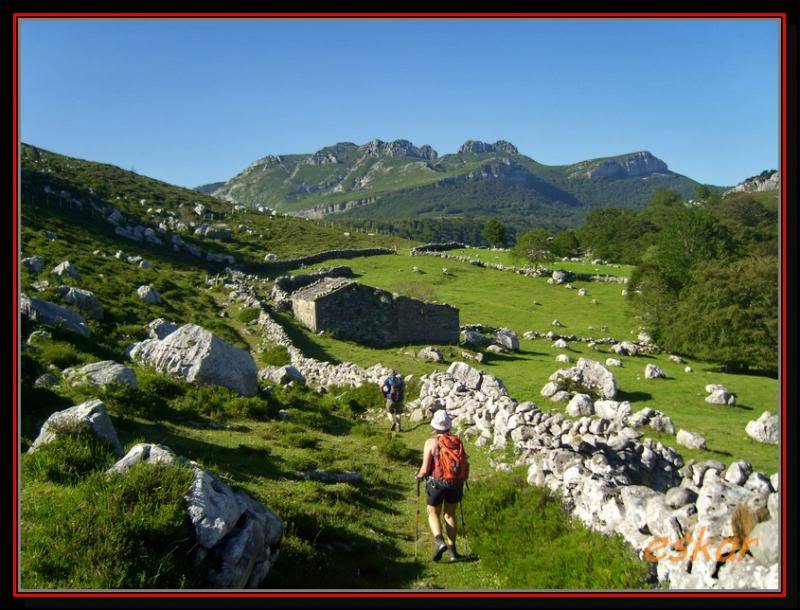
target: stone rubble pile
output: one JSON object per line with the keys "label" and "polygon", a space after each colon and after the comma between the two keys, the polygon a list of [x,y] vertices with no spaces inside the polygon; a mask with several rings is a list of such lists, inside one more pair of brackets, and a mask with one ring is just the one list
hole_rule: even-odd
{"label": "stone rubble pile", "polygon": [[[560,495],[566,509],[592,529],[608,534],[619,533],[644,557],[655,548],[679,560],[662,559],[655,564],[658,580],[673,589],[766,589],[779,587],[779,510],[778,477],[767,478],[745,462],[736,462],[727,467],[714,460],[685,462],[675,450],[638,433],[634,428],[647,423],[657,429],[666,427],[667,416],[650,408],[631,413],[630,403],[613,401],[617,389],[612,376],[601,364],[583,360],[579,366],[555,372],[550,383],[573,385],[570,401],[578,415],[573,420],[558,412],[545,412],[532,402],[518,402],[509,396],[499,379],[457,361],[446,371],[423,376],[420,397],[407,405],[412,421],[428,420],[436,410],[446,409],[460,434],[479,445],[501,450],[510,445],[517,456],[516,465],[528,465],[528,482]],[[713,551],[731,535],[761,533],[760,547],[738,553],[736,561],[717,561]],[[747,511],[755,525],[753,532],[738,532],[738,514]],[[607,398],[593,401],[591,395],[573,391],[579,384]],[[680,542],[683,536],[691,536],[686,557],[680,557]],[[509,463],[496,459],[495,468],[508,471]],[[600,417],[589,417],[591,403]],[[713,550],[710,555],[703,552],[704,545]]]}

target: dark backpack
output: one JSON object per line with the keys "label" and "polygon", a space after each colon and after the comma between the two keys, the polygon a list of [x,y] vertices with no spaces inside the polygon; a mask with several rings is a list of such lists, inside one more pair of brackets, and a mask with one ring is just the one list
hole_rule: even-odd
{"label": "dark backpack", "polygon": [[433,454],[434,461],[433,478],[436,483],[448,486],[461,484],[466,480],[468,473],[468,466],[467,457],[461,439],[457,436],[449,434],[440,434],[437,438],[437,446]]}
{"label": "dark backpack", "polygon": [[388,388],[389,391],[384,395],[388,398],[396,402],[402,400],[403,396],[403,381],[396,377],[391,377],[386,380],[385,384]]}

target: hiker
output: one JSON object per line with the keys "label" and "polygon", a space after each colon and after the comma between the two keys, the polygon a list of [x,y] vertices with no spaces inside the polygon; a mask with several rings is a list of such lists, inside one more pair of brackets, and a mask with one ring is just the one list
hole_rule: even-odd
{"label": "hiker", "polygon": [[386,409],[388,417],[392,424],[390,428],[390,432],[394,430],[401,431],[401,414],[403,410],[403,402],[405,387],[403,378],[397,374],[396,370],[391,369],[390,373],[380,388],[386,400]]}
{"label": "hiker", "polygon": [[[439,561],[446,550],[451,561],[456,561],[459,556],[456,550],[457,523],[456,510],[463,497],[463,487],[469,475],[469,461],[462,442],[458,436],[450,434],[451,418],[443,408],[435,412],[430,425],[436,432],[435,436],[426,440],[423,450],[423,463],[416,476],[418,482],[426,478],[427,510],[429,525],[434,538],[436,547],[432,561]],[[442,536],[441,525],[442,506],[444,507],[445,537]]]}

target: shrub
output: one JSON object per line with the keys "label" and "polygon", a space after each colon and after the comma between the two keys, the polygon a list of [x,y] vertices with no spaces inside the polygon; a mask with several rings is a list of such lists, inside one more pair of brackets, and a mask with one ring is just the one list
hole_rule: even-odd
{"label": "shrub", "polygon": [[353,435],[366,438],[376,436],[379,434],[369,423],[365,422],[359,422],[351,427],[350,432]]}
{"label": "shrub", "polygon": [[181,588],[201,586],[202,581],[192,567],[191,554],[194,538],[183,497],[192,482],[192,473],[184,468],[139,464],[123,475],[93,474],[72,488],[44,489],[23,481],[23,496],[21,522],[21,563],[22,585],[27,588],[71,588],[94,589],[133,588]]}
{"label": "shrub", "polygon": [[550,495],[544,490],[527,485],[523,477],[514,473],[496,473],[491,479],[473,482],[465,495],[466,515],[469,523],[479,524],[467,531],[467,541],[487,568],[498,576],[499,588],[542,589],[638,589],[646,587],[652,566],[641,561],[619,535],[607,536],[591,531],[564,511],[558,498]]}
{"label": "shrub", "polygon": [[43,361],[51,363],[62,369],[79,364],[85,361],[86,357],[82,354],[70,343],[57,341],[46,343],[39,344],[39,351],[40,357]]}
{"label": "shrub", "polygon": [[260,314],[260,310],[257,308],[251,308],[242,308],[236,315],[236,319],[241,322],[246,324],[258,318]]}
{"label": "shrub", "polygon": [[418,456],[419,452],[406,446],[394,436],[386,437],[378,446],[380,452],[384,457],[397,462],[416,464],[419,460]]}
{"label": "shrub", "polygon": [[34,480],[73,484],[86,475],[97,470],[104,470],[113,465],[117,457],[111,446],[97,436],[82,423],[76,426],[62,427],[59,431],[59,436],[53,441],[39,448],[33,453],[24,455],[22,462],[24,476]]}
{"label": "shrub", "polygon": [[259,355],[261,362],[266,366],[282,366],[291,364],[291,358],[286,347],[281,345],[267,345]]}

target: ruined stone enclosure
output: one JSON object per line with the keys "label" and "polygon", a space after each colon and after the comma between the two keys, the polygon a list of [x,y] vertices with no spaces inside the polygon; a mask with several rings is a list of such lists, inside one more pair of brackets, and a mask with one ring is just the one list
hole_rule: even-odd
{"label": "ruined stone enclosure", "polygon": [[294,317],[313,332],[328,331],[338,338],[352,340],[363,344],[381,347],[417,343],[456,344],[459,337],[459,309],[448,305],[424,302],[411,298],[397,295],[344,278],[324,278],[291,294],[292,309]]}

